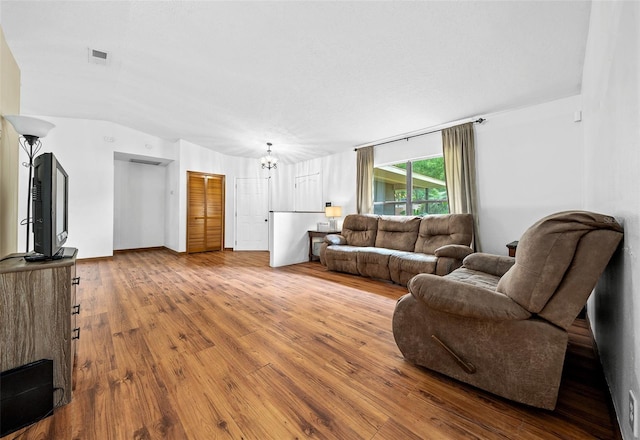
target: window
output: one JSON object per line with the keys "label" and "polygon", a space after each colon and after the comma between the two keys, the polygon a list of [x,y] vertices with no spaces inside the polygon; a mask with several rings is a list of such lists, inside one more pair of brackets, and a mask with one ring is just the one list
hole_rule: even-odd
{"label": "window", "polygon": [[442,156],[427,159],[423,159],[382,166],[374,168],[374,213],[382,215],[413,215],[422,216],[430,214],[445,214],[449,212],[444,170],[444,161]]}

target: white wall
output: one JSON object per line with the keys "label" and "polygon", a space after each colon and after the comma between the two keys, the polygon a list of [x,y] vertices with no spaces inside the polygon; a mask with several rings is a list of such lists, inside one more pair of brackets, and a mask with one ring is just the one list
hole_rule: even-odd
{"label": "white wall", "polygon": [[[236,177],[254,178],[271,176],[270,210],[293,210],[293,191],[294,177],[310,169],[321,170],[323,178],[323,194],[326,200],[343,207],[345,213],[355,212],[355,153],[348,152],[297,164],[279,163],[277,170],[263,170],[257,159],[226,156],[183,140],[171,142],[109,122],[38,116],[57,125],[48,136],[42,139],[43,148],[41,152],[53,152],[63,165],[70,176],[69,235],[67,246],[79,247],[79,258],[111,256],[114,249],[163,245],[178,252],[186,251],[186,182],[187,170],[226,175],[226,189],[225,247],[233,247],[235,220],[234,182]],[[113,158],[115,152],[171,161],[166,167],[154,167],[165,170],[165,185],[161,192],[158,185],[158,176],[129,173],[131,164],[117,169]],[[138,196],[135,190],[155,188],[157,199],[153,209],[160,216],[156,208],[164,204],[164,217],[147,230],[149,237],[136,233],[141,225],[147,224],[146,209],[136,208]],[[19,200],[26,200],[27,170],[21,166]],[[19,249],[24,249],[24,227],[19,230]],[[26,217],[26,206],[22,203],[18,214],[20,219]],[[163,222],[163,227],[162,240],[159,233]],[[123,229],[125,224],[129,225],[129,230]],[[20,161],[26,160],[23,152]]]}
{"label": "white wall", "polygon": [[[488,120],[480,125],[474,125],[476,144],[476,156],[479,206],[478,211],[480,243],[484,252],[499,254],[507,254],[506,244],[519,238],[526,229],[537,220],[556,211],[581,208],[583,203],[582,178],[582,125],[574,121],[574,113],[580,110],[580,97],[576,96],[533,106],[484,116]],[[442,154],[441,132],[426,135],[375,147],[374,158],[375,166]]]}
{"label": "white wall", "polygon": [[[624,225],[625,233],[622,246],[612,260],[589,302],[588,311],[623,437],[629,440],[634,439],[628,420],[628,393],[631,389],[640,400],[640,263],[638,259],[640,244],[640,75],[639,61],[640,47],[640,4],[636,2],[593,2],[583,77],[583,84],[586,208],[613,215]],[[636,408],[637,419],[640,408]]]}
{"label": "white wall", "polygon": [[[186,251],[186,178],[187,170],[226,175],[226,194],[225,247],[232,247],[234,232],[234,216],[233,183],[235,177],[262,177],[267,171],[261,169],[258,160],[227,156],[182,140],[171,142],[111,122],[37,116],[55,123],[56,127],[42,140],[43,148],[41,152],[53,152],[63,165],[70,177],[69,224],[69,238],[66,245],[79,248],[79,258],[111,256],[115,249],[147,246],[142,243],[138,246],[129,237],[123,242],[116,242],[114,238],[114,220],[121,215],[116,213],[114,152],[123,153],[172,161],[165,168],[165,182],[164,195],[157,194],[159,198],[164,198],[163,241],[159,243],[158,229],[161,223],[154,225],[153,239],[145,239],[144,243],[154,246],[162,245],[179,252]],[[20,200],[26,200],[27,170],[20,166]],[[138,211],[135,219],[130,208],[131,217],[126,220],[133,224],[142,225],[147,221],[142,211]],[[19,249],[24,249],[24,229],[20,228],[19,235]],[[26,207],[23,203],[18,214],[20,219],[26,217]],[[127,192],[119,183],[117,192]],[[279,164],[279,170],[288,168],[286,164]],[[273,180],[278,181],[278,175],[274,173]],[[288,193],[283,199],[287,201]]]}
{"label": "white wall", "polygon": [[476,152],[479,206],[478,210],[480,243],[482,251],[497,254],[507,254],[506,244],[514,240],[518,240],[524,231],[537,220],[554,212],[570,209],[580,209],[583,205],[583,173],[582,122],[574,122],[574,113],[580,110],[580,97],[576,96],[521,109],[486,116],[487,121],[474,127],[476,138]]}
{"label": "white wall", "polygon": [[[296,164],[279,163],[277,170],[262,170],[257,159],[227,156],[185,141],[170,142],[114,124],[105,122],[44,117],[58,125],[43,141],[45,148],[55,152],[71,176],[70,195],[70,236],[68,245],[80,248],[80,257],[109,256],[114,248],[114,166],[113,155],[114,151],[173,160],[166,168],[164,246],[179,252],[186,251],[186,171],[195,171],[226,175],[226,192],[225,247],[233,247],[235,208],[233,183],[236,177],[253,178],[271,176],[271,211],[294,211],[293,185],[296,176],[321,172],[324,201],[343,208],[343,217],[356,211],[356,153],[351,149],[341,153]],[[538,218],[558,210],[580,208],[583,202],[582,182],[582,124],[573,122],[574,112],[581,109],[579,96],[564,99],[517,110],[487,116],[487,122],[475,126],[478,168],[480,236],[484,252],[506,254],[505,244],[519,238],[523,231]],[[441,134],[435,133],[374,148],[376,165],[441,154]]]}
{"label": "white wall", "polygon": [[316,230],[317,222],[326,220],[322,212],[275,212],[270,212],[269,218],[270,266],[277,267],[305,262],[309,260],[309,239],[307,230]]}
{"label": "white wall", "polygon": [[181,139],[176,145],[179,157],[178,161],[169,165],[167,169],[169,198],[169,207],[167,226],[167,238],[165,246],[179,252],[186,252],[186,203],[187,171],[191,171],[225,175],[225,247],[229,248],[233,247],[235,232],[235,216],[234,183],[236,178],[255,178],[272,176],[271,180],[272,186],[271,197],[276,200],[278,195],[274,196],[273,185],[278,192],[285,192],[284,188],[279,188],[281,173],[288,168],[286,164],[279,163],[277,170],[268,171],[262,169],[259,160],[250,158],[243,158],[224,155]]}
{"label": "white wall", "polygon": [[322,195],[324,202],[331,202],[333,206],[342,206],[343,217],[348,214],[356,212],[355,190],[356,186],[356,155],[354,151],[350,150],[345,152],[305,161],[295,164],[278,164],[278,169],[271,172],[272,178],[272,202],[271,211],[295,211],[294,194],[294,187],[295,177],[319,173],[322,178]]}
{"label": "white wall", "polygon": [[[113,254],[114,242],[114,152],[123,152],[145,156],[174,160],[175,150],[170,143],[153,136],[115,124],[103,121],[37,116],[57,125],[46,137],[41,139],[43,147],[40,153],[52,151],[69,175],[69,237],[65,246],[78,247],[80,258],[109,256]],[[26,200],[27,169],[20,167],[20,200]],[[24,249],[24,227],[21,227],[18,236],[20,249]],[[26,218],[26,207],[23,202],[19,207],[19,219]],[[21,162],[26,160],[26,155],[21,151]]]}
{"label": "white wall", "polygon": [[[41,139],[43,147],[40,153],[52,151],[69,176],[69,215],[68,222],[69,234],[66,246],[79,247],[79,257],[87,257],[112,255],[113,241],[113,150],[109,144],[105,144],[103,137],[110,132],[110,124],[106,122],[42,117],[57,125],[46,137]],[[26,190],[27,170],[20,166],[20,193],[19,200],[25,200]],[[22,203],[19,208],[19,219],[26,218],[26,207]],[[19,235],[19,249],[24,249],[23,226]],[[22,153],[21,159],[26,156]]]}
{"label": "white wall", "polygon": [[308,261],[308,253],[309,243],[307,231],[316,229],[318,221],[327,221],[321,206],[319,212],[292,212],[295,208],[293,193],[295,177],[319,173],[322,179],[322,195],[324,202],[331,202],[333,206],[342,206],[343,217],[336,219],[340,229],[345,215],[356,212],[355,192],[356,182],[356,156],[354,151],[348,151],[343,153],[306,161],[278,169],[278,180],[274,183],[279,184],[274,192],[274,205],[281,209],[275,209],[270,214],[270,246],[270,266],[275,267]]}
{"label": "white wall", "polygon": [[[322,176],[322,192],[323,204],[318,208],[322,211],[326,202],[331,202],[333,206],[342,206],[343,219],[347,214],[356,213],[356,153],[351,150],[345,152],[306,161],[298,163],[292,166],[294,175],[292,175],[291,183],[296,176],[303,176],[318,173]],[[288,210],[294,209],[293,200],[291,200],[291,204]]]}
{"label": "white wall", "polygon": [[333,206],[342,206],[342,219],[338,219],[338,227],[341,228],[342,221],[346,215],[357,213],[356,202],[356,153],[350,150],[345,152],[325,157],[319,159],[323,172],[323,195],[326,202],[331,202]]}
{"label": "white wall", "polygon": [[[180,246],[180,237],[181,213],[179,210],[180,206],[180,202],[179,198],[180,194],[179,186],[180,168],[180,162],[178,160],[170,162],[167,166],[165,172],[166,178],[166,182],[165,205],[166,209],[165,218],[165,235],[164,246],[177,252]],[[174,144],[175,151],[179,151],[179,141]],[[185,244],[186,242],[186,231],[185,233]]]}
{"label": "white wall", "polygon": [[228,186],[233,180],[225,171],[227,168],[226,161],[228,157],[224,155],[180,139],[178,143],[179,157],[178,166],[174,168],[170,168],[168,172],[176,172],[179,174],[171,180],[178,186],[170,188],[178,195],[177,199],[172,199],[172,209],[177,216],[176,222],[178,225],[177,247],[167,246],[176,251],[181,252],[186,252],[186,223],[187,201],[187,171],[225,175],[225,247],[228,247],[230,229],[233,233],[232,223],[230,223],[229,198]]}
{"label": "white wall", "polygon": [[407,161],[416,159],[425,158],[442,155],[442,136],[440,131],[415,137],[406,140],[402,140],[388,144],[380,145],[374,147],[374,167]]}
{"label": "white wall", "polygon": [[122,160],[114,160],[114,250],[143,248],[165,246],[165,224],[166,202],[165,198],[167,184],[166,167],[135,163]]}

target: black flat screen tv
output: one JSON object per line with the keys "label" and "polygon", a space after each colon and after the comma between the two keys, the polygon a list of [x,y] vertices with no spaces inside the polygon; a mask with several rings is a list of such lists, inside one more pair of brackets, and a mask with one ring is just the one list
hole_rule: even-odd
{"label": "black flat screen tv", "polygon": [[34,252],[45,258],[55,258],[61,254],[68,235],[68,186],[69,180],[68,175],[52,153],[44,153],[34,159],[34,172],[32,192],[33,214]]}

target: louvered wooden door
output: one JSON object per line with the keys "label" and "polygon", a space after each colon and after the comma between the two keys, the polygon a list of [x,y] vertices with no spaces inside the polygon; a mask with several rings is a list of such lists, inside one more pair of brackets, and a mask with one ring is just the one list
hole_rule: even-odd
{"label": "louvered wooden door", "polygon": [[187,232],[187,252],[189,253],[224,250],[224,200],[225,176],[206,174],[194,172],[188,172],[188,183]]}

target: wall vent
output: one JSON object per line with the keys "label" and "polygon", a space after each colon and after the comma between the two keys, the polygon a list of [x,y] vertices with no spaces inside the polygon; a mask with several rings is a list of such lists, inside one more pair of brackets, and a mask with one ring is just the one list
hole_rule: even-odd
{"label": "wall vent", "polygon": [[90,63],[98,64],[100,65],[104,65],[108,64],[109,58],[109,54],[106,52],[94,49],[89,48],[88,51],[88,58]]}
{"label": "wall vent", "polygon": [[162,162],[147,160],[139,159],[135,159],[131,158],[133,159],[129,159],[130,162],[140,164],[150,165],[157,166],[162,164]]}

